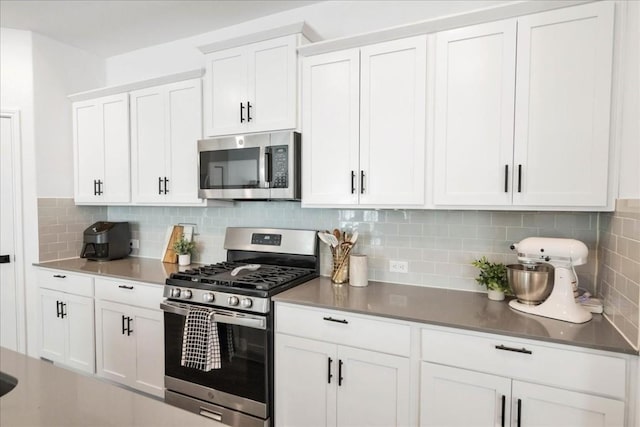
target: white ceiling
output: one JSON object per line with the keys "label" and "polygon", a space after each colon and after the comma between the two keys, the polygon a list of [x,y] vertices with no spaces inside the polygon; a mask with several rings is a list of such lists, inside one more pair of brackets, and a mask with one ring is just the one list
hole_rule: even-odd
{"label": "white ceiling", "polygon": [[209,0],[173,0],[151,1],[125,0],[72,0],[0,0],[0,26],[15,29],[30,30],[103,57],[107,57],[153,45],[200,34],[272,14],[312,4],[319,1],[277,0],[237,0],[233,1]]}

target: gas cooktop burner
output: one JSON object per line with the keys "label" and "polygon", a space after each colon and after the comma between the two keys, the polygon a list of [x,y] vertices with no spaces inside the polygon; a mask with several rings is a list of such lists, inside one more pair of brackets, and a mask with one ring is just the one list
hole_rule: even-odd
{"label": "gas cooktop burner", "polygon": [[232,271],[239,267],[251,265],[246,263],[230,262],[222,262],[220,263],[199,267],[181,272],[171,274],[170,279],[184,281],[180,286],[187,287],[196,287],[202,289],[207,289],[209,284],[211,289],[219,286],[234,289],[239,289],[265,291],[293,282],[301,278],[315,275],[315,271],[310,269],[270,265],[262,265],[256,270],[240,269],[236,275],[232,277]]}

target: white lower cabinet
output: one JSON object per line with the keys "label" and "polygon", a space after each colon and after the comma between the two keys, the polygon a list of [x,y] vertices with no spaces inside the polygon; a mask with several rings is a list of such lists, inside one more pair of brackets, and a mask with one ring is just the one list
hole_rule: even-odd
{"label": "white lower cabinet", "polygon": [[[143,307],[101,299],[96,299],[96,338],[97,374],[102,377],[159,397],[164,396],[164,346],[163,311],[156,309]],[[139,298],[135,295],[140,287],[148,288],[134,282],[127,282],[97,279],[96,298],[127,299],[129,303],[135,303]],[[121,295],[114,293],[112,287],[123,290],[125,294]],[[132,295],[128,296],[125,293],[131,291]]]}
{"label": "white lower cabinet", "polygon": [[509,378],[435,364],[422,362],[421,371],[421,388],[420,425],[424,427],[433,426],[531,426],[622,426],[624,418],[624,402],[608,398],[525,382],[513,380]]}
{"label": "white lower cabinet", "polygon": [[[381,345],[375,332],[375,325],[386,323],[339,312],[308,310],[296,307],[282,306],[277,308],[276,323],[295,315],[300,318],[295,326],[286,321],[276,330],[298,334],[300,325],[308,325],[308,337],[296,336],[278,332],[276,336],[275,377],[275,420],[277,426],[407,426],[410,422],[410,362],[408,357],[339,344],[347,340],[368,347],[366,340],[370,340],[373,347]],[[409,327],[404,325],[393,325],[399,327],[400,335],[409,336]],[[404,352],[404,348],[393,348],[392,352]],[[350,340],[351,335],[359,335],[359,340]]]}
{"label": "white lower cabinet", "polygon": [[591,353],[581,349],[561,348],[498,336],[473,334],[434,330],[423,330],[420,390],[420,426],[515,426],[577,426],[584,427],[625,426],[625,401],[628,384],[627,365],[624,357],[597,352]]}
{"label": "white lower cabinet", "polygon": [[409,422],[409,358],[402,357],[286,335],[278,334],[276,341],[276,418],[278,426],[406,426]]}
{"label": "white lower cabinet", "polygon": [[51,270],[39,269],[37,273],[37,279],[40,290],[40,356],[46,359],[77,370],[89,373],[95,373],[94,309],[93,292],[93,281],[91,277],[76,275]]}
{"label": "white lower cabinet", "polygon": [[85,372],[95,373],[95,357],[93,311],[93,298],[46,289],[41,289],[40,293],[41,299],[42,320],[41,329],[41,357]]}

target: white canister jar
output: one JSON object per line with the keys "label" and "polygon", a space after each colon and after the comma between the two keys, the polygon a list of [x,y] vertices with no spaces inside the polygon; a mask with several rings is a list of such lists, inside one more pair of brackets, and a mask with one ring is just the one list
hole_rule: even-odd
{"label": "white canister jar", "polygon": [[350,276],[349,285],[357,287],[363,287],[368,285],[368,263],[367,256],[362,254],[351,254],[350,257]]}

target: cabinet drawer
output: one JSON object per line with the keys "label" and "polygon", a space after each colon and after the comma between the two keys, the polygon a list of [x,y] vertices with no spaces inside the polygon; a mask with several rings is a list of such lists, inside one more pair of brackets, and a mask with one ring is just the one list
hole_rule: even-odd
{"label": "cabinet drawer", "polygon": [[338,311],[306,308],[276,304],[276,328],[277,332],[361,348],[409,357],[410,349],[410,329],[409,325],[404,325]]}
{"label": "cabinet drawer", "polygon": [[142,307],[159,310],[160,303],[163,299],[163,286],[142,284],[138,282],[114,279],[96,278],[95,290],[96,289],[95,295],[96,299],[112,301]]}
{"label": "cabinet drawer", "polygon": [[37,269],[37,277],[38,285],[43,288],[84,296],[93,297],[94,295],[94,281],[92,277],[73,274],[66,271],[59,270]]}
{"label": "cabinet drawer", "polygon": [[600,354],[586,353],[584,349],[577,350],[554,348],[543,345],[532,344],[528,341],[489,335],[483,336],[423,329],[421,335],[421,349],[422,359],[431,362],[499,375],[507,377],[562,387],[568,389],[588,391],[623,399],[625,395],[626,361],[622,358]]}

